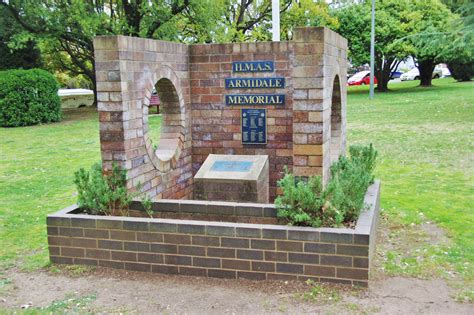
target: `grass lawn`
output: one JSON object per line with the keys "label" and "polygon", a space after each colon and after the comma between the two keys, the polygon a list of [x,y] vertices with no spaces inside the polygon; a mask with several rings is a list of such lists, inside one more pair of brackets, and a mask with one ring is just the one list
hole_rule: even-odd
{"label": "grass lawn", "polygon": [[[425,248],[425,262],[432,261],[447,264],[460,272],[467,281],[471,281],[474,259],[474,165],[473,130],[474,114],[474,83],[456,83],[450,79],[433,80],[435,86],[431,88],[417,88],[418,81],[390,84],[391,93],[377,94],[374,101],[368,101],[368,87],[350,87],[348,96],[347,119],[348,144],[372,142],[379,153],[377,175],[382,181],[382,207],[386,216],[401,227],[432,221],[442,227],[453,241],[447,248]],[[28,270],[48,265],[45,221],[45,216],[75,202],[75,189],[73,183],[73,172],[81,167],[87,167],[100,160],[98,120],[97,114],[88,108],[66,113],[63,121],[56,124],[0,130],[0,254],[0,269],[15,266]],[[420,269],[420,261],[404,253],[391,252],[385,268],[390,272],[410,274],[410,270]],[[161,119],[155,115],[150,121],[153,129],[157,129]]]}
{"label": "grass lawn", "polygon": [[[73,182],[74,172],[82,167],[88,169],[91,165],[101,161],[100,152],[98,114],[95,109],[87,108],[65,112],[63,122],[47,125],[17,128],[0,128],[0,208],[0,269],[16,265],[23,269],[29,270],[48,265],[47,244],[45,225],[46,215],[76,202],[75,189]],[[153,140],[158,142],[161,116],[151,115],[149,120]]]}
{"label": "grass lawn", "polygon": [[428,88],[417,87],[418,81],[390,84],[391,93],[377,94],[372,102],[368,98],[368,87],[351,87],[348,94],[347,123],[348,144],[373,142],[379,154],[376,176],[382,180],[382,208],[393,224],[397,224],[400,230],[412,224],[418,224],[431,221],[442,227],[453,241],[449,247],[437,248],[426,244],[418,254],[398,252],[390,252],[387,256],[386,271],[395,274],[421,275],[426,269],[431,272],[436,265],[447,268],[451,267],[469,282],[471,300],[474,263],[474,83],[457,83],[450,79],[433,80],[434,87]]}

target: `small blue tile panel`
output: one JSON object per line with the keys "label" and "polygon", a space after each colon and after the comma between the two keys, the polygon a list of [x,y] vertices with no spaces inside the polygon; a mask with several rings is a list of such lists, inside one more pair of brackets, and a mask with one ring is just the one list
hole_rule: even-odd
{"label": "small blue tile panel", "polygon": [[211,171],[224,172],[248,172],[251,168],[253,164],[253,162],[249,161],[215,161],[213,165],[211,167]]}

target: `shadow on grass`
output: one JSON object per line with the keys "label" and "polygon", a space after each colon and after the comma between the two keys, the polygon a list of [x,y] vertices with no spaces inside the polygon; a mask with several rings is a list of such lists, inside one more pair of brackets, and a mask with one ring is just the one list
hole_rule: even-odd
{"label": "shadow on grass", "polygon": [[97,107],[80,107],[82,108],[68,109],[63,109],[62,111],[63,117],[61,122],[65,122],[65,123],[73,121],[85,120],[89,120],[97,116],[98,115],[98,111]]}

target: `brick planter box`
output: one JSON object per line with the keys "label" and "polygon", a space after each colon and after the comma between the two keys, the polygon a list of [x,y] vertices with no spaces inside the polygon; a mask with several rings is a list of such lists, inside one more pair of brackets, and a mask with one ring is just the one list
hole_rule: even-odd
{"label": "brick planter box", "polygon": [[[224,278],[243,278],[255,280],[310,280],[368,286],[369,273],[375,246],[375,238],[379,212],[380,182],[376,181],[367,191],[365,201],[370,207],[361,214],[355,229],[339,228],[314,228],[279,225],[168,219],[100,216],[77,214],[77,206],[71,206],[47,217],[47,223],[50,257],[52,262],[63,264],[82,264],[140,271]],[[153,204],[155,210],[166,212],[195,213],[233,217],[276,217],[276,212],[273,204],[251,204],[228,202],[210,202],[186,200],[162,200]],[[139,205],[133,205],[139,210]]]}

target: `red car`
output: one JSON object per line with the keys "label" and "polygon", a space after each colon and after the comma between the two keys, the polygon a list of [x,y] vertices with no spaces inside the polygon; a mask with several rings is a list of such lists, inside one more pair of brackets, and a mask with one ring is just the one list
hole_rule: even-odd
{"label": "red car", "polygon": [[[366,85],[370,84],[370,71],[362,71],[355,74],[351,77],[349,78],[347,82],[349,86],[356,85]],[[375,76],[374,77],[374,84],[377,84],[377,80]]]}

